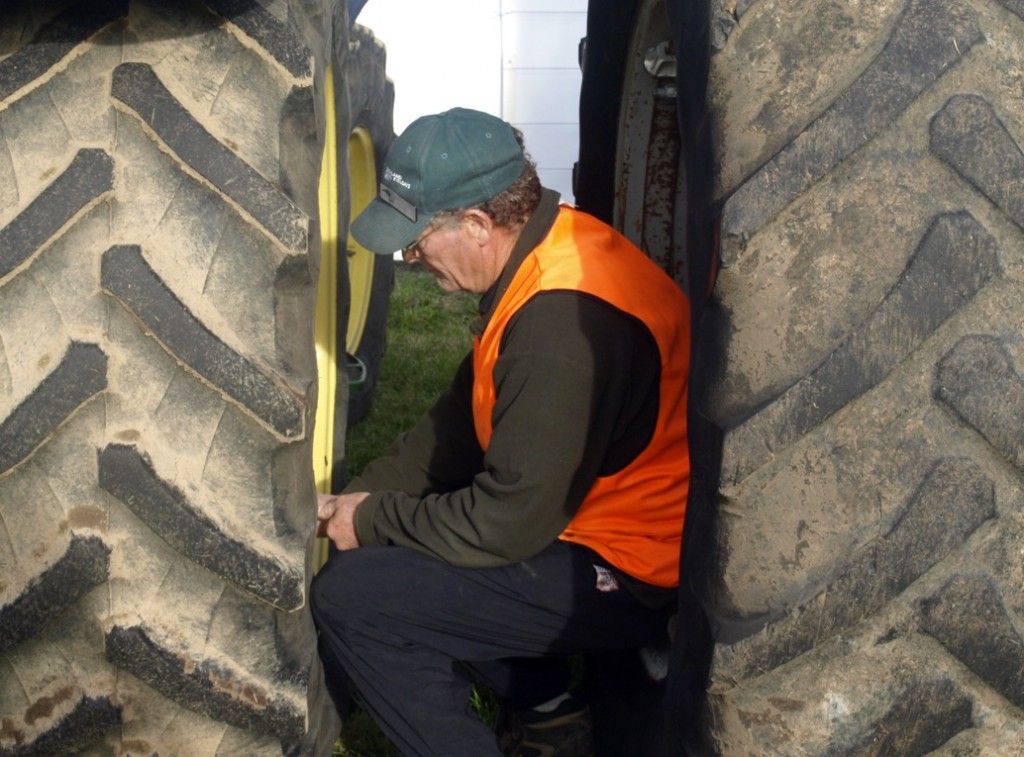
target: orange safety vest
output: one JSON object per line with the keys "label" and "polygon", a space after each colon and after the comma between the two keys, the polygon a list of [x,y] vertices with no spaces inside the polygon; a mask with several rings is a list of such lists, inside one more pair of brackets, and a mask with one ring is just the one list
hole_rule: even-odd
{"label": "orange safety vest", "polygon": [[550,232],[540,245],[527,255],[474,345],[473,414],[478,441],[486,452],[493,431],[492,416],[496,398],[493,374],[506,324],[539,291],[572,290],[592,295],[641,320],[656,340],[661,360],[661,381],[656,428],[646,448],[621,471],[597,479],[560,538],[588,546],[622,571],[650,584],[666,587],[678,586],[680,550],[690,473],[687,433],[687,388],[690,346],[689,305],[679,287],[650,259],[615,230],[586,214],[563,205]]}

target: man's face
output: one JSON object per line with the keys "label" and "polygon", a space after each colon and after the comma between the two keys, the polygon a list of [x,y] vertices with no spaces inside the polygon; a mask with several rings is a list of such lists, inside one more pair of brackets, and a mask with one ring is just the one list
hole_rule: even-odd
{"label": "man's face", "polygon": [[484,293],[494,281],[487,280],[488,272],[485,265],[485,253],[464,228],[467,219],[462,218],[443,222],[436,226],[428,226],[415,242],[402,250],[403,259],[410,264],[420,264],[433,275],[438,285],[446,292],[462,291]]}

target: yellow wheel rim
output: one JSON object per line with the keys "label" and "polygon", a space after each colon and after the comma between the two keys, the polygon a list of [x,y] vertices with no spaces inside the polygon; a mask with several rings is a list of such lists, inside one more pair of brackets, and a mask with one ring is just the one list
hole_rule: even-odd
{"label": "yellow wheel rim", "polygon": [[[336,123],[334,100],[333,71],[329,68],[325,77],[325,141],[319,183],[319,208],[322,249],[315,321],[315,338],[318,372],[318,395],[313,440],[313,464],[316,488],[319,493],[330,493],[334,455],[335,405],[339,373],[337,341],[337,314],[338,216],[338,185]],[[327,539],[317,538],[314,552],[314,566],[317,570],[326,560],[328,552]]]}
{"label": "yellow wheel rim", "polygon": [[[315,322],[315,336],[318,372],[318,396],[313,441],[313,464],[316,488],[319,493],[330,493],[333,470],[338,380],[348,380],[344,354],[338,355],[338,293],[337,289],[339,220],[338,213],[338,155],[333,70],[329,68],[325,77],[325,140],[319,183],[319,206],[322,247]],[[350,308],[345,344],[354,353],[362,338],[368,318],[374,271],[374,255],[349,236],[347,242],[347,259],[350,287]],[[349,135],[348,146],[351,219],[363,210],[376,195],[376,166],[372,138],[367,128],[358,127]],[[327,560],[328,540],[318,537],[314,553],[314,566],[317,570]]]}
{"label": "yellow wheel rim", "polygon": [[[350,308],[346,339],[350,352],[354,352],[361,342],[369,314],[375,263],[375,256],[349,235],[348,240],[348,261],[350,288]],[[351,219],[355,218],[372,200],[377,194],[377,173],[372,137],[365,127],[359,126],[352,131],[348,141],[349,177],[351,193]]]}

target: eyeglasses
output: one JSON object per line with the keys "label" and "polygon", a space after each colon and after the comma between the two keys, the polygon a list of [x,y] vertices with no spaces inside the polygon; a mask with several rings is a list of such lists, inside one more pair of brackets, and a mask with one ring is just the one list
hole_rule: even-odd
{"label": "eyeglasses", "polygon": [[403,260],[408,261],[412,254],[421,255],[422,253],[421,245],[427,238],[441,227],[439,226],[432,226],[426,234],[418,238],[413,242],[402,249],[401,253]]}

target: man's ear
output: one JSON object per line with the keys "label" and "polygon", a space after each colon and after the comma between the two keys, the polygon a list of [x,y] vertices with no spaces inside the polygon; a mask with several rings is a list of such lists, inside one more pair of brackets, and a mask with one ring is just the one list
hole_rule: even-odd
{"label": "man's ear", "polygon": [[489,242],[494,230],[494,224],[490,216],[478,209],[474,208],[464,212],[463,217],[467,234],[481,247],[485,246]]}

